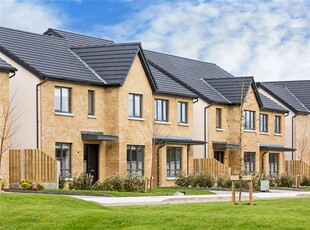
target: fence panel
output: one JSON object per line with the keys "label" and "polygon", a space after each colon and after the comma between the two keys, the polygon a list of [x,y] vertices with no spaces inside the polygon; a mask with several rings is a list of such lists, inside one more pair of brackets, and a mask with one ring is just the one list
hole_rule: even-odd
{"label": "fence panel", "polygon": [[194,159],[194,173],[202,172],[203,173],[210,173],[216,177],[221,176],[219,175],[224,175],[228,176],[229,175],[229,171],[228,167],[223,164],[215,159],[211,158],[205,158],[203,159]]}
{"label": "fence panel", "polygon": [[288,172],[293,176],[295,176],[300,175],[301,177],[305,176],[306,177],[310,177],[310,166],[303,162],[298,160],[295,160],[291,161],[286,161],[286,172]]}

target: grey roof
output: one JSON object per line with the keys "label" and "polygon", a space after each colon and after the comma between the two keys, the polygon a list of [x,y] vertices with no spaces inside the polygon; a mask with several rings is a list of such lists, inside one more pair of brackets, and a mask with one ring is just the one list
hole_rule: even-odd
{"label": "grey roof", "polygon": [[263,105],[261,109],[263,110],[279,112],[283,113],[287,113],[290,112],[277,103],[270,99],[264,95],[260,93],[259,94],[260,98],[262,102],[262,106]]}
{"label": "grey roof", "polygon": [[118,141],[118,136],[111,135],[107,135],[102,132],[98,131],[81,131],[82,140],[93,141]]}
{"label": "grey roof", "polygon": [[66,31],[64,31],[57,29],[49,28],[48,30],[44,32],[44,35],[52,36],[56,37],[63,38],[69,42],[71,46],[81,46],[88,45],[86,46],[99,45],[109,45],[114,44],[114,41],[104,39],[80,34]]}
{"label": "grey roof", "polygon": [[158,143],[171,144],[178,144],[195,145],[205,145],[206,143],[206,142],[199,140],[193,140],[192,138],[188,137],[169,136],[168,136],[154,136],[153,139],[155,141]]}
{"label": "grey roof", "polygon": [[175,56],[156,52],[152,51],[145,50],[145,55],[147,59],[151,65],[182,85],[192,91],[200,97],[208,102],[214,102],[227,104],[228,102],[215,90],[202,79],[215,78],[222,78],[235,77],[213,63],[209,63]]}
{"label": "grey roof", "polygon": [[14,72],[18,70],[17,69],[8,63],[4,61],[4,60],[0,58],[0,70],[5,70],[10,72]]}
{"label": "grey roof", "polygon": [[0,27],[0,51],[16,61],[37,76],[43,78],[47,77],[54,79],[88,83],[99,84],[104,84],[104,82],[95,75],[70,52],[70,43],[62,38],[36,34],[17,30]]}
{"label": "grey roof", "polygon": [[284,147],[283,145],[267,144],[262,143],[264,144],[259,144],[260,150],[271,151],[269,150],[274,151],[295,151],[296,149],[289,147]]}
{"label": "grey roof", "polygon": [[286,106],[291,110],[296,113],[302,113],[306,114],[310,113],[310,81],[285,81],[281,82],[263,82],[257,83],[258,87],[263,89],[270,94],[275,98]]}
{"label": "grey roof", "polygon": [[239,104],[244,101],[245,97],[248,92],[250,87],[254,81],[252,77],[236,77],[232,78],[231,77],[227,78],[220,78],[208,79],[204,79],[208,84],[218,92],[231,104]]}

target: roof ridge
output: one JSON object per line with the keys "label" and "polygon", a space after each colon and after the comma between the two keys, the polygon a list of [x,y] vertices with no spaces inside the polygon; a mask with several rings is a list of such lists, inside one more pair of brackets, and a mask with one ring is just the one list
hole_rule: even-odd
{"label": "roof ridge", "polygon": [[73,49],[91,48],[102,47],[106,47],[121,46],[132,45],[136,45],[141,46],[141,43],[139,42],[132,42],[128,43],[118,43],[106,44],[90,45],[80,46],[82,45],[76,46],[71,46],[70,49],[72,48]]}
{"label": "roof ridge", "polygon": [[[211,88],[217,93],[225,100],[230,103],[232,102],[228,100],[225,96],[220,93],[213,87],[209,84],[202,78],[199,79],[202,81]],[[215,79],[217,78],[212,78]]]}
{"label": "roof ridge", "polygon": [[70,52],[83,64],[100,80],[105,84],[107,84],[107,82],[102,78],[101,77],[97,72],[96,74],[96,71],[89,66],[86,62],[82,60],[82,58],[78,56],[75,52],[70,49],[68,49],[69,51]]}
{"label": "roof ridge", "polygon": [[303,108],[304,108],[309,112],[310,112],[306,106],[304,106],[304,105],[291,91],[287,88],[289,87],[284,87],[296,100],[300,103]]}

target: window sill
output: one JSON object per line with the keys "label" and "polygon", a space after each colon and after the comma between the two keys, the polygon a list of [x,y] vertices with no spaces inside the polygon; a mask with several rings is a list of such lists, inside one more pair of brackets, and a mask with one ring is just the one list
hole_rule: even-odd
{"label": "window sill", "polygon": [[53,113],[58,116],[63,116],[74,117],[75,115],[71,113],[66,113],[58,112]]}
{"label": "window sill", "polygon": [[178,123],[179,126],[185,126],[189,127],[190,125],[187,123]]}
{"label": "window sill", "polygon": [[144,118],[134,117],[130,117],[127,119],[132,120],[141,121],[145,121],[145,119]]}
{"label": "window sill", "polygon": [[225,131],[223,130],[225,129],[217,128],[216,127],[216,131],[221,132]]}
{"label": "window sill", "polygon": [[92,115],[88,115],[88,118],[91,119],[96,119],[96,116]]}
{"label": "window sill", "polygon": [[155,121],[155,124],[170,125],[171,123],[172,122],[159,121]]}
{"label": "window sill", "polygon": [[276,136],[282,136],[282,134],[278,133],[273,134]]}
{"label": "window sill", "polygon": [[259,132],[260,135],[270,135],[270,133],[264,132]]}
{"label": "window sill", "polygon": [[254,133],[258,132],[255,130],[244,130],[244,132]]}
{"label": "window sill", "polygon": [[167,177],[166,179],[167,181],[171,181],[176,180],[176,177]]}

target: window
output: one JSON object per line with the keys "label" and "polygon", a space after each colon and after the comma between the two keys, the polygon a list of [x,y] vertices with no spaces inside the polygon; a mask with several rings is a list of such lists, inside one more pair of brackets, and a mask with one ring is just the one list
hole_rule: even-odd
{"label": "window", "polygon": [[65,143],[56,143],[56,149],[55,154],[57,161],[60,161],[60,172],[63,177],[67,178],[71,176],[71,144]]}
{"label": "window", "polygon": [[254,173],[255,169],[255,153],[251,152],[245,152],[244,155],[244,160],[245,172],[246,174],[250,174]]}
{"label": "window", "polygon": [[215,159],[222,163],[223,165],[224,163],[224,152],[220,151],[215,151],[214,154],[214,159]]}
{"label": "window", "polygon": [[245,110],[244,113],[244,129],[247,130],[255,130],[255,113],[256,112],[252,111]]}
{"label": "window", "polygon": [[221,129],[222,127],[222,109],[220,108],[216,108],[216,127],[217,129]]}
{"label": "window", "polygon": [[127,172],[130,173],[138,173],[139,175],[143,175],[144,173],[144,146],[140,146],[128,145],[127,148]]}
{"label": "window", "polygon": [[168,121],[168,102],[167,100],[155,99],[155,120],[158,121]]}
{"label": "window", "polygon": [[136,117],[141,118],[142,116],[142,95],[136,94],[129,94],[129,117]]}
{"label": "window", "polygon": [[55,112],[59,112],[70,113],[70,104],[71,90],[70,88],[60,87],[55,87]]}
{"label": "window", "polygon": [[167,168],[167,177],[171,177],[175,178],[177,176],[181,169],[181,162],[182,148],[178,147],[168,147],[167,148],[166,166]]}
{"label": "window", "polygon": [[95,91],[91,90],[88,90],[88,115],[95,115]]}
{"label": "window", "polygon": [[279,116],[275,116],[275,132],[276,134],[280,134],[281,132],[281,117]]}
{"label": "window", "polygon": [[279,158],[279,154],[277,153],[270,153],[269,156],[269,173],[271,176],[275,176],[278,175]]}
{"label": "window", "polygon": [[268,115],[266,114],[260,114],[260,121],[259,119],[260,123],[259,130],[260,132],[264,132],[267,133],[268,131]]}
{"label": "window", "polygon": [[187,123],[187,103],[185,102],[178,102],[178,123]]}

